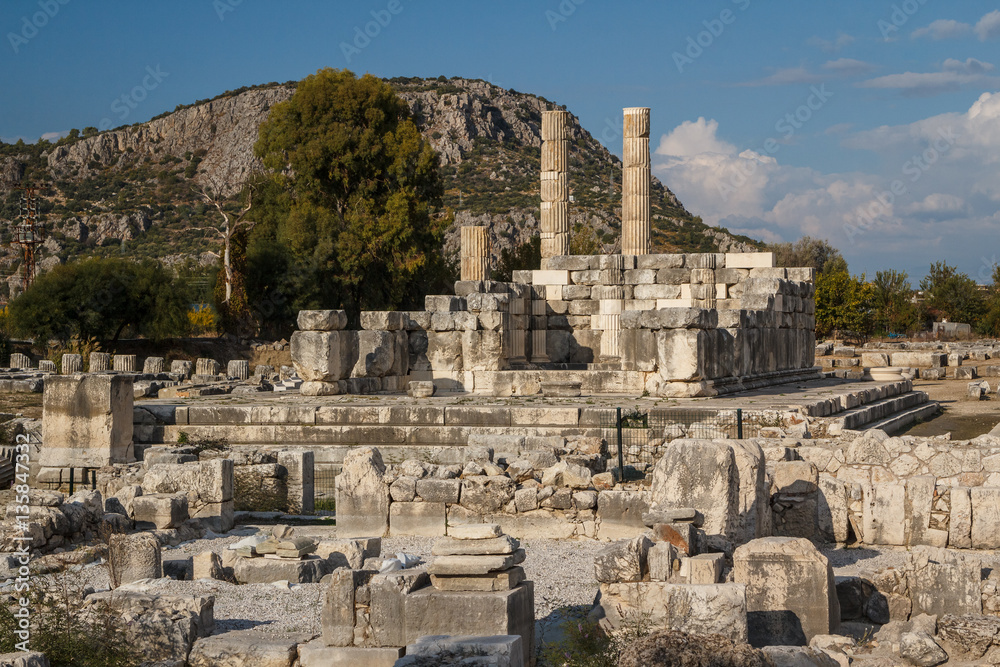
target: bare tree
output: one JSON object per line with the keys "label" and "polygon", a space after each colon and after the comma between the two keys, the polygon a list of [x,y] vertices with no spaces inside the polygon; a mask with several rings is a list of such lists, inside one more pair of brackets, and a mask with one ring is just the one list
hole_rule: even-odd
{"label": "bare tree", "polygon": [[223,220],[223,227],[218,231],[224,242],[223,260],[225,277],[225,294],[224,303],[228,304],[231,298],[234,279],[231,258],[232,238],[238,229],[245,226],[249,231],[257,222],[245,219],[252,207],[254,191],[253,178],[252,174],[247,180],[245,188],[246,198],[245,204],[239,212],[234,214],[226,210],[227,199],[222,194],[222,188],[219,183],[211,182],[198,188],[199,195],[208,203],[217,209]]}

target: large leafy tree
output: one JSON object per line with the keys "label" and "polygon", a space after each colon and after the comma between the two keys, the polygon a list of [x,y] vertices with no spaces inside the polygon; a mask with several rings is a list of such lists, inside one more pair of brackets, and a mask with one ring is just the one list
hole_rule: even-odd
{"label": "large leafy tree", "polygon": [[841,332],[849,332],[863,338],[871,334],[874,328],[873,315],[874,290],[871,283],[866,282],[864,275],[853,277],[845,270],[825,271],[817,275],[816,284],[816,328],[819,335],[837,334]]}
{"label": "large leafy tree", "polygon": [[152,260],[137,262],[116,258],[92,258],[55,267],[35,280],[32,286],[9,304],[8,323],[14,333],[32,338],[43,344],[50,339],[64,340],[93,338],[116,340],[131,327],[130,333],[156,339],[187,333],[188,290],[171,272]]}
{"label": "large leafy tree", "polygon": [[447,219],[437,210],[443,191],[438,174],[437,155],[422,137],[405,102],[383,81],[369,74],[359,78],[347,70],[323,69],[301,81],[291,99],[275,106],[261,129],[255,152],[272,172],[271,187],[263,187],[252,215],[258,223],[251,234],[248,251],[248,272],[258,274],[247,282],[249,294],[262,319],[287,319],[298,308],[344,308],[356,317],[361,309],[388,309],[417,304],[432,280],[446,273],[440,250]]}
{"label": "large leafy tree", "polygon": [[779,243],[767,245],[766,249],[775,253],[776,266],[785,267],[806,267],[815,268],[818,274],[829,272],[847,272],[847,264],[839,250],[826,241],[806,236],[793,243]]}
{"label": "large leafy tree", "polygon": [[972,278],[944,262],[932,263],[927,276],[919,283],[924,297],[924,304],[929,319],[934,320],[967,323],[977,328],[987,309],[986,297]]}
{"label": "large leafy tree", "polygon": [[909,333],[915,331],[919,325],[918,311],[912,300],[913,291],[906,273],[890,269],[885,271],[878,271],[872,283],[873,295],[873,305],[876,318],[876,329],[886,333]]}

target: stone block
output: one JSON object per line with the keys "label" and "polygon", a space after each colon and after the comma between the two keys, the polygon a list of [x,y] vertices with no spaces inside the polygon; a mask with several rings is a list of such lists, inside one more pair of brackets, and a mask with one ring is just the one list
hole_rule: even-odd
{"label": "stone block", "polygon": [[645,531],[645,525],[642,519],[643,515],[649,511],[649,501],[642,495],[633,491],[622,490],[618,491],[608,490],[598,494],[598,501],[597,517],[601,520],[598,529],[598,538],[602,540],[617,540],[625,538],[631,538]]}
{"label": "stone block", "polygon": [[971,491],[971,546],[975,549],[1000,549],[1000,488],[990,487],[973,487]]}
{"label": "stone block", "polygon": [[[408,323],[409,317],[407,313],[396,311],[362,311],[360,317],[360,322],[362,330],[381,331],[397,331],[406,329]],[[457,297],[443,297],[452,300],[459,298]],[[455,310],[461,310],[465,308],[458,308]],[[462,303],[461,298],[458,303]],[[433,297],[438,299],[442,297]]]}
{"label": "stone block", "polygon": [[746,643],[748,635],[748,591],[744,585],[735,583],[696,586],[655,581],[646,582],[601,584],[598,602],[605,619],[615,628],[621,628],[626,621],[641,617],[651,628],[677,631],[695,635],[717,634],[736,642]]}
{"label": "stone block", "polygon": [[118,354],[113,356],[113,370],[125,373],[133,373],[137,372],[137,360],[136,355],[122,355]]}
{"label": "stone block", "polygon": [[44,467],[78,467],[93,468],[134,461],[132,445],[133,431],[133,392],[131,379],[123,376],[95,375],[75,375],[71,376],[51,376],[46,379],[43,396],[42,445],[39,462]]}
{"label": "stone block", "polygon": [[107,353],[96,352],[92,352],[89,357],[88,371],[92,373],[101,373],[111,370],[111,355]]}
{"label": "stone block", "polygon": [[165,361],[163,357],[148,357],[144,360],[142,374],[157,374],[165,372]]}
{"label": "stone block", "polygon": [[219,667],[236,665],[262,667],[285,667],[293,664],[297,656],[297,647],[299,643],[310,639],[311,635],[297,634],[263,634],[251,631],[231,631],[200,639],[193,644],[187,663],[188,667]]}
{"label": "stone block", "polygon": [[344,333],[337,331],[295,331],[291,338],[291,355],[294,367],[300,378],[307,382],[334,382],[346,378],[350,374],[351,368],[344,353],[346,343]]}
{"label": "stone block", "polygon": [[389,508],[389,535],[394,536],[418,536],[435,537],[444,536],[446,532],[446,508],[444,503],[432,502],[393,502]]}
{"label": "stone block", "polygon": [[82,355],[76,354],[65,354],[62,356],[61,367],[61,374],[66,375],[70,375],[83,372]]}
{"label": "stone block", "polygon": [[132,502],[134,520],[138,529],[145,530],[178,528],[189,518],[187,498],[184,494],[150,494],[135,497]]}
{"label": "stone block", "polygon": [[345,311],[341,310],[302,310],[298,312],[297,321],[298,330],[303,331],[319,331],[324,332],[342,330],[347,328],[347,316]]}
{"label": "stone block", "polygon": [[439,590],[450,591],[464,591],[487,592],[510,590],[516,587],[526,580],[523,568],[516,566],[505,570],[493,572],[486,575],[431,575],[431,584]]}
{"label": "stone block", "polygon": [[330,563],[325,559],[314,556],[309,556],[303,559],[270,557],[238,558],[234,566],[234,576],[237,582],[242,584],[263,583],[269,583],[277,581],[288,581],[292,583],[318,583],[331,569]]}
{"label": "stone block", "polygon": [[219,555],[211,551],[206,551],[195,555],[192,559],[192,580],[207,579],[224,579],[224,574],[223,567]]}
{"label": "stone block", "polygon": [[731,269],[745,268],[745,269],[768,268],[775,266],[775,255],[771,252],[758,252],[754,253],[725,253],[725,267]]}
{"label": "stone block", "polygon": [[906,544],[905,499],[905,485],[898,483],[874,484],[870,489],[871,497],[865,499],[863,514],[863,542],[870,544],[892,545],[901,546]]}
{"label": "stone block", "polygon": [[681,558],[680,567],[680,578],[687,583],[694,585],[710,585],[722,582],[722,576],[725,563],[725,555],[721,553],[710,553]]}
{"label": "stone block", "polygon": [[349,646],[326,646],[321,637],[310,642],[298,644],[298,667],[394,667],[399,659],[404,656],[404,647],[381,647],[369,648]]}
{"label": "stone block", "polygon": [[376,449],[369,447],[361,447],[350,451],[345,457],[341,474],[336,477],[337,537],[384,536],[388,529],[389,506],[390,500],[388,487],[383,480],[385,468],[380,452]]}
{"label": "stone block", "polygon": [[605,583],[640,581],[649,573],[648,553],[653,543],[644,534],[630,540],[622,540],[614,543],[602,549],[595,558],[595,579],[600,582]]}
{"label": "stone block", "polygon": [[670,443],[665,454],[657,463],[654,469],[652,483],[651,505],[653,510],[684,508],[695,508],[703,517],[702,528],[706,534],[730,539],[736,534],[740,517],[740,476],[732,448],[728,444],[704,440],[676,439]]}
{"label": "stone block", "polygon": [[737,548],[734,553],[733,581],[746,585],[746,598],[749,642],[756,647],[767,645],[806,645],[814,636],[830,634],[840,622],[840,611],[832,568],[827,559],[807,539],[784,537],[758,538]]}
{"label": "stone block", "polygon": [[358,348],[358,358],[350,373],[351,378],[380,378],[390,374],[395,362],[397,349],[395,337],[392,332],[381,330],[365,330],[357,332]]}
{"label": "stone block", "polygon": [[453,635],[486,636],[509,635],[521,637],[523,662],[527,666],[534,654],[534,599],[532,582],[525,582],[515,589],[495,592],[455,592],[426,588],[414,591],[405,598],[405,622],[407,643],[412,644],[422,637],[432,635]]}
{"label": "stone block", "polygon": [[438,479],[431,477],[422,479],[418,479],[416,485],[416,495],[428,502],[435,503],[447,503],[452,504],[457,503],[462,486],[462,481],[455,479]]}

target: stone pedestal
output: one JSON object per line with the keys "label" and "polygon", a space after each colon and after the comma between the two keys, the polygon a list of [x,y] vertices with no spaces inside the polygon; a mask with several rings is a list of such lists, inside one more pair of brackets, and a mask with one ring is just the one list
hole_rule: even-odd
{"label": "stone pedestal", "polygon": [[123,376],[100,375],[74,375],[70,376],[52,376],[46,379],[43,397],[43,441],[39,464],[44,467],[61,468],[77,467],[92,468],[134,461],[132,447],[133,425],[133,391],[131,379]]}
{"label": "stone pedestal", "polygon": [[195,371],[195,375],[217,375],[221,372],[220,364],[213,359],[204,358],[200,358],[196,360]]}
{"label": "stone pedestal", "polygon": [[645,255],[650,253],[651,221],[650,192],[651,171],[649,147],[650,125],[650,108],[624,108],[623,146],[622,217],[622,255]]}
{"label": "stone pedestal", "polygon": [[38,367],[40,371],[53,373],[56,372],[56,366],[54,361],[48,360],[40,360]]}
{"label": "stone pedestal", "polygon": [[61,373],[64,375],[70,375],[83,372],[82,355],[76,354],[65,354],[62,356],[61,367]]}
{"label": "stone pedestal", "polygon": [[364,447],[351,450],[345,457],[341,473],[336,479],[337,536],[341,538],[350,537],[386,536],[389,525],[389,507],[390,503],[389,490],[383,479],[385,468],[379,451],[370,447]]}
{"label": "stone pedestal", "polygon": [[832,569],[827,558],[819,552],[810,541],[803,538],[771,537],[753,540],[735,550],[733,576],[734,582],[746,585],[746,604],[749,642],[756,647],[767,645],[806,645],[814,636],[830,634],[840,623],[840,608]]}
{"label": "stone pedestal", "polygon": [[314,453],[310,451],[292,451],[288,452],[279,452],[277,462],[287,470],[286,486],[289,512],[294,513],[306,514],[314,512]]}
{"label": "stone pedestal", "polygon": [[541,214],[541,254],[543,258],[569,254],[569,196],[568,179],[569,113],[565,111],[545,111],[542,115]]}
{"label": "stone pedestal", "polygon": [[489,279],[489,247],[488,228],[483,226],[462,226],[461,231],[461,281],[484,281]]}

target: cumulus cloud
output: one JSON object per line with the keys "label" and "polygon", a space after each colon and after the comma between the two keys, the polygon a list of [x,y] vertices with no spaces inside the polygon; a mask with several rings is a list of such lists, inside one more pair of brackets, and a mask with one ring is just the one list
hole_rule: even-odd
{"label": "cumulus cloud", "polygon": [[973,27],[968,24],[953,20],[940,19],[933,22],[927,26],[918,29],[911,33],[911,39],[917,39],[926,37],[936,41],[961,37],[971,31]]}
{"label": "cumulus cloud", "polygon": [[766,241],[792,241],[804,235],[826,238],[842,250],[855,271],[894,267],[922,276],[930,262],[944,259],[973,275],[978,269],[980,248],[1000,246],[1000,93],[985,93],[966,110],[940,114],[910,124],[890,125],[851,134],[843,127],[842,147],[876,153],[882,164],[871,172],[825,173],[815,169],[785,164],[778,159],[735,146],[720,135],[723,130],[715,120],[687,121],[663,137],[654,160],[654,173],[676,192],[687,208],[707,222]]}
{"label": "cumulus cloud", "polygon": [[668,134],[663,136],[655,152],[658,154],[679,157],[688,157],[706,154],[719,154],[728,155],[735,154],[736,150],[735,146],[718,138],[718,123],[715,119],[707,120],[703,117],[699,117],[697,121],[685,121]]}
{"label": "cumulus cloud", "polygon": [[981,42],[1000,37],[1000,10],[994,10],[981,18],[975,26],[974,31]]}
{"label": "cumulus cloud", "polygon": [[66,131],[49,132],[42,134],[40,138],[42,140],[51,141],[53,142],[58,140],[69,135],[69,130],[64,130]]}

